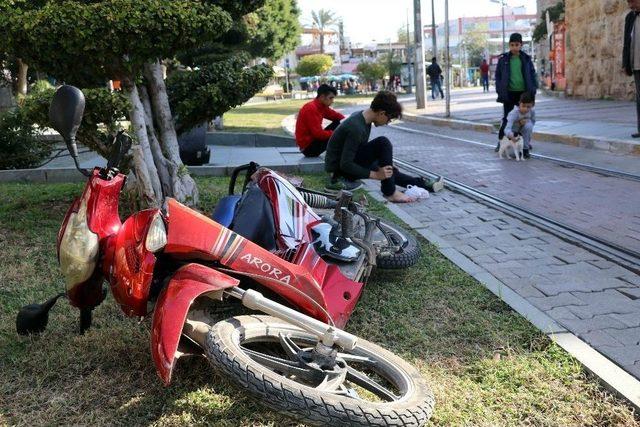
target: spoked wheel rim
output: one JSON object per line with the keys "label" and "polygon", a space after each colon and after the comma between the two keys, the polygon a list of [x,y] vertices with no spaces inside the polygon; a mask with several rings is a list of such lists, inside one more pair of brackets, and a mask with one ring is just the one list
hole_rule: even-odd
{"label": "spoked wheel rim", "polygon": [[[207,336],[204,351],[212,365],[267,406],[311,425],[385,426],[401,421],[405,427],[425,425],[433,410],[434,398],[428,385],[417,369],[399,357],[375,344],[360,338],[354,351],[338,351],[336,364],[327,364],[325,360],[306,357],[317,344],[317,337],[282,320],[270,316],[253,315],[234,317],[214,324]],[[321,352],[325,357],[331,353]]]}
{"label": "spoked wheel rim", "polygon": [[292,329],[279,332],[276,337],[272,334],[245,336],[238,335],[237,342],[242,351],[253,361],[279,375],[304,387],[308,387],[333,396],[353,399],[370,403],[385,403],[401,401],[410,391],[410,381],[404,373],[363,349],[358,348],[352,351],[341,350],[336,353],[334,362],[327,363],[315,350],[317,339],[313,336],[302,331]]}

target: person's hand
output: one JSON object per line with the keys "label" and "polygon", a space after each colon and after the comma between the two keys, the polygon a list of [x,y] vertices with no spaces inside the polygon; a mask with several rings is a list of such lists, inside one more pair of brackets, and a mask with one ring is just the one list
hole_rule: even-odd
{"label": "person's hand", "polygon": [[385,179],[390,178],[393,174],[393,167],[389,165],[389,166],[380,167],[375,171],[371,171],[370,174],[370,179],[380,180],[381,181]]}

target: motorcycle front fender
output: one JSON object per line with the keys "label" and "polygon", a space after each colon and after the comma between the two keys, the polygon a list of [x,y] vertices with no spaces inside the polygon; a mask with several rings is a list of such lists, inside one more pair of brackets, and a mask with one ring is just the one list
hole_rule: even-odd
{"label": "motorcycle front fender", "polygon": [[190,306],[196,298],[204,294],[221,291],[238,285],[238,280],[214,269],[198,264],[188,264],[178,270],[160,294],[155,306],[152,323],[151,352],[158,374],[166,386],[170,383],[173,368],[177,359],[176,355],[180,339]]}

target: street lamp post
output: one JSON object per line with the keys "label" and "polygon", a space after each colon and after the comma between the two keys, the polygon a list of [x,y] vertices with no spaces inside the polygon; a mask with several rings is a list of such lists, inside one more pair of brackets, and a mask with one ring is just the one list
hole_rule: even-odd
{"label": "street lamp post", "polygon": [[407,8],[407,17],[406,26],[407,24],[406,33],[406,56],[407,64],[408,84],[407,93],[410,94],[414,91],[412,89],[411,64],[411,57],[412,59],[411,50],[411,46],[409,30],[409,12]]}
{"label": "street lamp post", "polygon": [[437,30],[436,32],[435,13],[434,0],[431,0],[432,22],[432,26],[431,30],[432,34],[432,43],[433,57],[437,57],[437,45],[436,36]]}
{"label": "street lamp post", "polygon": [[450,91],[451,83],[450,79],[451,69],[450,59],[449,36],[449,23],[448,16],[449,18],[448,0],[445,0],[445,76],[446,96],[445,115],[447,118],[450,117]]}
{"label": "street lamp post", "polygon": [[502,51],[506,53],[506,44],[505,39],[506,41],[505,28],[505,10],[506,0],[489,0],[494,3],[501,4],[502,16],[502,43],[503,47]]}
{"label": "street lamp post", "polygon": [[416,85],[416,105],[419,110],[425,108],[426,94],[426,84],[424,68],[423,32],[423,29],[421,21],[421,0],[413,0],[414,10],[414,37],[415,59]]}

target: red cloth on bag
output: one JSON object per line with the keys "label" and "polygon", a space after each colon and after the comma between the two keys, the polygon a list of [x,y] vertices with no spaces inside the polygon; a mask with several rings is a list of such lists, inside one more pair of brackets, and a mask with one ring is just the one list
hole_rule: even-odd
{"label": "red cloth on bag", "polygon": [[345,116],[321,103],[318,99],[314,99],[303,106],[300,111],[297,118],[295,136],[296,142],[301,151],[311,144],[313,140],[328,141],[333,132],[323,129],[322,124],[323,119],[327,119],[332,121],[344,119]]}

